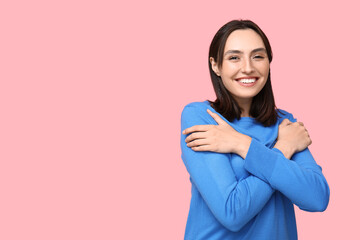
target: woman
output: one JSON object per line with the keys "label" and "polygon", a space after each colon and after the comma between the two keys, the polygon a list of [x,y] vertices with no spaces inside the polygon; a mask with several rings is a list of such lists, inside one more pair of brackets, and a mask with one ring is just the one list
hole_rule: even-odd
{"label": "woman", "polygon": [[272,59],[271,47],[265,34],[254,22],[246,20],[235,20],[226,24],[216,33],[210,47],[209,56],[209,69],[217,99],[213,102],[208,101],[189,103],[183,110],[181,120],[182,135],[181,139],[182,159],[190,175],[192,197],[184,239],[223,239],[278,239],[298,239],[293,204],[306,211],[325,211],[329,200],[329,188],[320,168],[316,163],[307,147],[312,143],[304,125],[287,112],[276,108],[270,80],[270,63]]}

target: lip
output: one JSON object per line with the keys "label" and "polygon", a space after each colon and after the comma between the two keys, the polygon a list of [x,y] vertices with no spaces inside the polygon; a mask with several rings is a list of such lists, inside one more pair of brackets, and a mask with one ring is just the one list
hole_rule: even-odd
{"label": "lip", "polygon": [[[250,87],[254,86],[257,82],[257,81],[259,78],[260,77],[249,76],[245,76],[247,77],[243,77],[235,79],[236,82],[240,84],[239,85],[246,87]],[[251,83],[243,83],[239,81],[242,79],[255,79],[255,82]]]}

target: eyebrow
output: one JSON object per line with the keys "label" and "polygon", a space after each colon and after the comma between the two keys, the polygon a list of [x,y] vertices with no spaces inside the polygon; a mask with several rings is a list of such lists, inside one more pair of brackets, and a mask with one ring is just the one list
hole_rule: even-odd
{"label": "eyebrow", "polygon": [[[239,50],[229,50],[223,55],[232,54],[242,54],[243,52]],[[264,48],[258,48],[254,49],[250,52],[252,53],[262,51],[266,52],[266,49]]]}

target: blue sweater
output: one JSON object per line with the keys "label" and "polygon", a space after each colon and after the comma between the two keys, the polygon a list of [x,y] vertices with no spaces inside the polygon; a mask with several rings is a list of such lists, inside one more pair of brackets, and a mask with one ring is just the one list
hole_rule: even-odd
{"label": "blue sweater", "polygon": [[[297,205],[300,209],[313,212],[326,210],[329,199],[329,188],[320,166],[316,162],[308,149],[294,154],[291,160],[286,159],[279,149],[274,148],[278,133],[278,126],[284,118],[288,118],[292,123],[296,121],[290,113],[281,110],[285,115],[280,115],[276,124],[269,127],[265,127],[250,117],[246,117],[230,122],[220,115],[229,124],[236,130],[251,137],[252,141],[245,159],[234,153],[197,152],[186,146],[185,135],[181,136],[182,159],[190,176],[190,180],[192,184],[191,192],[192,196],[185,234],[185,240],[238,240],[242,239],[269,240],[292,240],[297,239],[297,231],[293,204]],[[181,131],[194,125],[217,124],[213,118],[207,113],[206,109],[216,112],[210,105],[208,101],[191,103],[184,107],[181,118]]]}

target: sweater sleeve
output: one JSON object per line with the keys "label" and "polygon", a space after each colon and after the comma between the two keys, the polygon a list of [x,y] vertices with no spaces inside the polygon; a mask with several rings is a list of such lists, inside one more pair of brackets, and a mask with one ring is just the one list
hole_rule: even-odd
{"label": "sweater sleeve", "polygon": [[[230,164],[230,154],[226,154],[213,152],[206,152],[194,151],[186,145],[185,138],[187,136],[181,135],[181,142],[182,158],[193,183],[212,212],[219,222],[225,227],[231,231],[238,231],[261,210],[270,198],[274,191],[267,183],[255,176],[251,175],[238,181]],[[181,131],[194,125],[217,124],[206,111],[206,107],[197,107],[197,105],[187,105],[182,112],[181,123]]]}
{"label": "sweater sleeve", "polygon": [[[247,171],[268,183],[275,189],[281,192],[302,210],[313,212],[318,211],[324,211],[328,206],[330,192],[328,184],[322,172],[322,168],[316,163],[308,148],[300,152],[295,153],[290,161],[283,155],[281,151],[275,148],[274,149],[270,149],[253,138],[245,160],[245,164],[244,166]],[[296,121],[291,114],[288,117],[292,123]]]}

